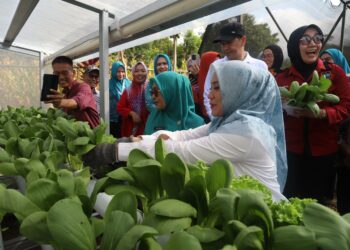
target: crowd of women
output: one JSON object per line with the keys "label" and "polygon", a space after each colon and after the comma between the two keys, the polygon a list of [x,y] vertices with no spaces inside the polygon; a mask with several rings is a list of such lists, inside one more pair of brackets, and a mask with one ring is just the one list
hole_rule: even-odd
{"label": "crowd of women", "polygon": [[[164,54],[156,55],[154,62],[155,78],[147,79],[148,70],[144,62],[137,62],[132,68],[132,82],[126,78],[124,65],[120,62],[116,62],[112,65],[110,85],[110,93],[111,131],[117,138],[144,135],[152,135],[152,140],[141,139],[100,145],[83,157],[84,161],[91,166],[125,160],[132,149],[139,148],[154,156],[154,141],[159,137],[165,140],[165,144],[169,152],[175,152],[187,162],[192,163],[201,160],[209,164],[220,158],[228,159],[235,165],[235,175],[249,175],[256,178],[269,187],[275,200],[293,197],[317,199],[321,203],[325,204],[332,199],[336,189],[339,213],[350,212],[350,196],[346,196],[346,190],[350,190],[350,128],[350,91],[349,78],[350,68],[344,55],[337,49],[321,50],[324,45],[324,34],[316,24],[301,27],[292,32],[287,45],[287,49],[291,64],[290,68],[282,69],[283,51],[278,45],[269,45],[263,50],[262,57],[270,72],[237,60],[214,63],[221,56],[216,52],[207,52],[202,54],[199,60],[189,59],[187,66],[190,72],[189,77],[173,72],[171,62],[168,56]],[[328,92],[338,95],[340,103],[319,102],[320,112],[316,114],[306,108],[296,108],[287,114],[283,109],[285,101],[281,99],[278,86],[289,87],[292,81],[310,82],[315,70],[333,82]],[[208,73],[212,76],[209,97],[213,118],[210,122],[203,105],[203,93],[204,83]],[[288,173],[285,186],[278,177],[278,169],[283,165],[288,165]]]}

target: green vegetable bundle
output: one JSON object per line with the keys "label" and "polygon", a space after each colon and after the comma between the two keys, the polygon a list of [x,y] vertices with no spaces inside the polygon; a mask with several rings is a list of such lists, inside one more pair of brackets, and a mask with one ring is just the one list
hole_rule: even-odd
{"label": "green vegetable bundle", "polygon": [[310,83],[305,82],[300,85],[297,81],[293,81],[290,86],[289,90],[285,87],[280,87],[280,92],[282,96],[288,99],[287,105],[310,109],[312,112],[318,116],[320,112],[320,109],[317,103],[323,101],[334,103],[338,103],[340,100],[338,96],[333,94],[329,94],[328,90],[333,83],[323,75],[319,79],[318,71],[313,71],[313,77]]}

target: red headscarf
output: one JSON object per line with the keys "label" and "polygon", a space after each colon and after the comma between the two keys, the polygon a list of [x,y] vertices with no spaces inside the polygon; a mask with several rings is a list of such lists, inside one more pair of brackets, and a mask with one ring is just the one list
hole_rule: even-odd
{"label": "red headscarf", "polygon": [[204,99],[203,97],[205,80],[211,64],[220,57],[220,54],[218,52],[210,51],[208,52],[206,52],[201,55],[200,65],[200,69],[198,75],[199,94],[199,98],[200,98],[199,102],[201,106],[202,112],[204,114],[206,114],[206,110],[204,106]]}

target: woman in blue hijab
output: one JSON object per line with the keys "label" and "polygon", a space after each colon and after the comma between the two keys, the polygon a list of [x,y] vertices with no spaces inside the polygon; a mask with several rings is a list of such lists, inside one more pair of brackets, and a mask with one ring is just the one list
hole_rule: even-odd
{"label": "woman in blue hijab", "polygon": [[334,48],[330,48],[325,50],[320,53],[320,58],[324,61],[325,61],[336,64],[342,68],[346,74],[350,74],[350,67],[347,60],[344,55],[340,50]]}
{"label": "woman in blue hijab", "polygon": [[279,91],[273,76],[266,71],[249,65],[240,61],[229,61],[218,64],[212,64],[210,68],[212,74],[211,89],[209,96],[211,108],[215,117],[212,122],[194,129],[173,132],[165,131],[159,131],[150,136],[144,138],[139,142],[99,145],[87,155],[83,157],[86,164],[90,166],[113,162],[117,160],[126,161],[131,149],[138,148],[145,151],[151,155],[155,155],[154,142],[159,137],[165,139],[165,145],[168,152],[174,152],[182,158],[185,162],[193,164],[200,160],[210,164],[219,159],[226,159],[232,162],[234,166],[234,172],[236,176],[248,175],[257,179],[270,189],[274,200],[286,199],[281,193],[285,182],[287,170],[282,109]]}
{"label": "woman in blue hijab", "polygon": [[204,124],[204,120],[200,116],[195,113],[195,109],[191,87],[191,85],[188,78],[175,72],[164,72],[150,79],[151,93],[156,109],[154,109],[148,117],[144,133],[146,135],[151,134],[159,130],[164,130],[173,131],[182,130],[199,127]]}
{"label": "woman in blue hijab", "polygon": [[117,105],[124,90],[126,88],[130,86],[130,81],[126,78],[126,74],[125,67],[123,63],[119,61],[112,63],[111,74],[111,78],[109,81],[110,104],[110,132],[113,136],[117,138],[121,137],[120,130],[121,132],[121,120],[117,111],[116,110]]}
{"label": "woman in blue hijab", "polygon": [[[172,71],[172,64],[170,59],[168,55],[166,54],[159,54],[154,57],[154,75],[156,76],[160,73],[168,71]],[[152,99],[152,96],[150,95],[151,87],[149,84],[146,89],[145,96],[146,105],[147,109],[151,112],[154,110],[156,110],[156,107]]]}

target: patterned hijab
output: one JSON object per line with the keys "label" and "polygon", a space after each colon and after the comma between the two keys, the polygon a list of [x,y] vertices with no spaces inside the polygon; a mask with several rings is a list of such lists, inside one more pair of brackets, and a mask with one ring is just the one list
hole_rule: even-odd
{"label": "patterned hijab", "polygon": [[145,85],[147,81],[147,76],[145,81],[143,82],[136,82],[135,79],[135,73],[136,67],[141,64],[144,68],[146,72],[146,74],[148,74],[148,70],[146,65],[142,61],[138,62],[133,66],[131,71],[133,76],[133,80],[131,84],[126,90],[128,94],[128,100],[133,111],[134,111],[140,115],[141,111],[145,108],[145,97],[144,93]]}
{"label": "patterned hijab", "polygon": [[350,74],[350,67],[347,60],[344,55],[340,50],[334,48],[330,48],[330,49],[325,50],[320,53],[320,56],[325,53],[328,53],[332,58],[335,64],[336,64],[342,68],[346,74]]}
{"label": "patterned hijab", "polygon": [[277,178],[282,191],[286,182],[287,172],[287,167],[283,117],[280,94],[277,85],[273,76],[268,72],[256,67],[252,67],[247,64],[240,61],[228,61],[217,64],[212,64],[210,70],[212,74],[216,73],[219,82],[222,95],[223,116],[214,118],[209,127],[209,132],[234,134],[256,138],[263,145],[270,156],[276,162],[277,170]]}
{"label": "patterned hijab", "polygon": [[119,68],[122,67],[125,72],[125,67],[123,63],[119,61],[112,63],[111,73],[111,77],[109,81],[110,102],[110,120],[113,121],[117,121],[119,116],[119,115],[116,111],[116,107],[118,102],[119,102],[121,95],[125,88],[129,87],[130,83],[130,82],[126,77],[122,78],[124,79],[118,80],[116,74]]}
{"label": "patterned hijab", "polygon": [[163,72],[155,77],[150,79],[150,86],[157,85],[164,99],[166,106],[163,110],[154,109],[148,117],[144,134],[151,134],[161,129],[172,131],[184,130],[186,129],[195,128],[204,124],[204,120],[194,112],[194,102],[190,83],[188,78],[180,74],[173,72]]}

